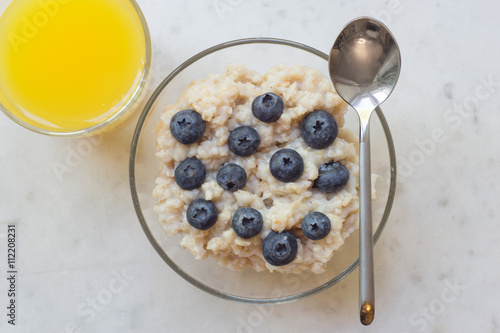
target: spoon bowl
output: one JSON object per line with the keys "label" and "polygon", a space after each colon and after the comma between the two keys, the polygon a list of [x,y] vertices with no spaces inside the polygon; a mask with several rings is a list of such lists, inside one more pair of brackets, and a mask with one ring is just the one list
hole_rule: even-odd
{"label": "spoon bowl", "polygon": [[339,95],[356,110],[365,109],[373,110],[388,98],[396,85],[399,76],[401,65],[401,58],[399,48],[394,38],[388,28],[380,22],[372,18],[363,17],[354,20],[347,24],[340,34],[332,48],[329,59],[329,70],[331,78]]}
{"label": "spoon bowl", "polygon": [[401,58],[399,48],[393,36],[387,27],[375,19],[366,17],[360,17],[348,23],[343,29],[335,41],[329,56],[329,71],[331,79],[338,94],[358,112],[360,123],[360,136],[359,145],[360,163],[359,184],[360,206],[360,225],[359,229],[360,243],[360,268],[359,275],[360,319],[363,325],[369,325],[373,321],[375,312],[374,279],[372,219],[371,177],[369,127],[370,116],[379,105],[386,100],[393,90],[398,80],[401,66]]}

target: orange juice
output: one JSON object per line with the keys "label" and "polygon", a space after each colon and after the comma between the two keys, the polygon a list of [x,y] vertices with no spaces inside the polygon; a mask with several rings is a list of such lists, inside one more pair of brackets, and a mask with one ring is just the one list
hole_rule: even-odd
{"label": "orange juice", "polygon": [[134,95],[141,81],[145,67],[146,57],[146,43],[144,31],[139,16],[128,0],[13,0],[0,19],[0,103],[13,115],[26,124],[46,131],[63,132],[83,130],[107,120],[121,110]]}

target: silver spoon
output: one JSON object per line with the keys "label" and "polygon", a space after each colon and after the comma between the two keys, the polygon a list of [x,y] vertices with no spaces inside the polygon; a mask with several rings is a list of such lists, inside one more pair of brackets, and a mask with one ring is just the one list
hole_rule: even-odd
{"label": "silver spoon", "polygon": [[387,27],[375,19],[366,17],[360,17],[348,23],[336,39],[329,56],[329,71],[331,79],[338,94],[357,111],[360,121],[360,138],[359,142],[360,162],[359,186],[360,198],[360,247],[359,274],[360,319],[363,325],[369,325],[373,321],[375,311],[373,250],[371,180],[369,125],[370,116],[377,107],[388,98],[397,83],[401,66],[401,58],[399,48],[393,36]]}

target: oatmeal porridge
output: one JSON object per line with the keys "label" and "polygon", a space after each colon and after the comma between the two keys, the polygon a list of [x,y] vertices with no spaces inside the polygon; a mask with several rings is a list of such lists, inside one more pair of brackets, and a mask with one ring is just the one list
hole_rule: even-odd
{"label": "oatmeal porridge", "polygon": [[233,270],[251,267],[257,271],[274,271],[296,273],[307,270],[316,273],[324,272],[328,262],[358,224],[358,167],[357,138],[343,125],[346,105],[334,91],[332,83],[318,71],[304,66],[277,65],[263,75],[238,64],[230,64],[224,74],[214,74],[190,84],[175,104],[168,106],[161,116],[156,135],[157,156],[161,161],[161,169],[153,194],[157,201],[155,209],[164,230],[169,236],[181,235],[180,246],[190,251],[196,259],[215,257],[219,264]]}

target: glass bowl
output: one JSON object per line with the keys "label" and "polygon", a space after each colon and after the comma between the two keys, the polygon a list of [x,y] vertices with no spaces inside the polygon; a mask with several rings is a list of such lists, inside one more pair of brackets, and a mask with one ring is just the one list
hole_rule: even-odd
{"label": "glass bowl", "polygon": [[[163,230],[153,209],[155,202],[152,194],[156,178],[159,174],[159,160],[155,155],[155,129],[166,106],[175,103],[180,94],[192,81],[204,78],[210,73],[223,73],[226,65],[230,63],[243,63],[249,68],[264,73],[271,67],[281,63],[306,65],[319,70],[328,78],[328,55],[311,47],[291,41],[271,38],[251,38],[232,41],[217,45],[197,54],[175,69],[159,86],[149,100],[139,119],[132,142],[129,164],[131,192],[134,206],[140,223],[147,237],[160,256],[173,270],[190,283],[206,292],[224,299],[255,304],[282,303],[300,299],[320,292],[336,284],[353,271],[358,265],[359,236],[357,231],[350,235],[341,249],[335,253],[325,272],[320,274],[309,273],[291,274],[257,272],[249,268],[236,272],[219,266],[215,259],[195,260],[188,250],[179,248],[179,237],[168,237]],[[396,178],[396,162],[394,148],[389,128],[381,110],[377,109],[373,115],[371,125],[372,169],[378,176],[376,183],[378,197],[373,204],[374,242],[378,240],[387,221],[394,198]],[[349,110],[346,115],[346,126],[356,133],[359,129],[357,114],[354,110]]]}
{"label": "glass bowl", "polygon": [[[8,99],[0,84],[0,110],[11,119],[21,126],[38,133],[54,136],[64,136],[68,137],[94,135],[104,130],[108,130],[112,127],[119,124],[129,116],[137,107],[140,101],[144,96],[145,88],[148,79],[152,56],[151,49],[151,40],[147,23],[139,6],[135,0],[122,0],[126,6],[130,7],[130,13],[136,16],[141,29],[145,45],[145,54],[142,59],[143,66],[138,72],[129,90],[108,110],[102,113],[100,117],[90,120],[88,127],[80,126],[70,129],[61,128],[31,113],[29,109],[26,109],[19,105]],[[35,13],[32,18],[33,22],[28,22],[35,32],[42,31],[45,27],[50,25],[52,17],[56,17],[62,7],[67,5],[67,1],[63,2],[51,1],[53,2],[38,2]],[[20,0],[8,0],[0,3],[0,18],[5,14],[10,5]],[[26,33],[26,28],[22,28],[19,34]],[[29,41],[37,36],[28,36],[26,40]],[[0,38],[8,38],[9,36],[0,36]]]}

